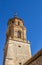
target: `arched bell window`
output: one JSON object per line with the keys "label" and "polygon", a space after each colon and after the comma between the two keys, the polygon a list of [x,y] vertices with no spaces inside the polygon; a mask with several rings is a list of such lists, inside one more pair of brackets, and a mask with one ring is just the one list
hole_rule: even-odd
{"label": "arched bell window", "polygon": [[14,23],[14,21],[12,21],[12,26]]}
{"label": "arched bell window", "polygon": [[21,31],[18,31],[17,33],[17,37],[20,38],[21,38]]}
{"label": "arched bell window", "polygon": [[15,21],[12,21],[12,25],[14,22]]}
{"label": "arched bell window", "polygon": [[20,25],[20,22],[18,22],[18,25]]}

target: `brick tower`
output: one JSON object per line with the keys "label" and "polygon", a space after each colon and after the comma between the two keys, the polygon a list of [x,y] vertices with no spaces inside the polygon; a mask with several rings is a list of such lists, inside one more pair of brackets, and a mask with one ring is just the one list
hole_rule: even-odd
{"label": "brick tower", "polygon": [[4,50],[4,65],[23,65],[27,60],[31,58],[31,55],[30,44],[26,39],[26,29],[24,25],[23,20],[17,17],[15,17],[13,18],[8,21],[8,29],[6,33],[6,42]]}

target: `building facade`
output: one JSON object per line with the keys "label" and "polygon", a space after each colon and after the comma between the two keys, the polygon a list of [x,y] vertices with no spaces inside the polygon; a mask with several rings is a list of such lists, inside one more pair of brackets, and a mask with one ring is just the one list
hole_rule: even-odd
{"label": "building facade", "polygon": [[8,28],[6,34],[6,41],[4,51],[4,61],[3,65],[23,65],[26,61],[27,63],[27,59],[28,61],[31,57],[30,43],[30,42],[26,40],[26,29],[24,25],[23,20],[17,17],[13,17],[15,18],[9,19],[8,24]]}

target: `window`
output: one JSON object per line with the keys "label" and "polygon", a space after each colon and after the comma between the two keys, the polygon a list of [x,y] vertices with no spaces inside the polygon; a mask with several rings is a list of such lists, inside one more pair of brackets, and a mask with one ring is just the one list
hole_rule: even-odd
{"label": "window", "polygon": [[14,21],[12,21],[12,24],[14,24]]}
{"label": "window", "polygon": [[20,25],[20,22],[18,22],[18,25]]}
{"label": "window", "polygon": [[21,32],[19,30],[17,33],[18,38],[21,38]]}

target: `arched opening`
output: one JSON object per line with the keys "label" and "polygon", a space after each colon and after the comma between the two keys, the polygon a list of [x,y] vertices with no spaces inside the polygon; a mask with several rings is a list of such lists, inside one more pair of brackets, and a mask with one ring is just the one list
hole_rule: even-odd
{"label": "arched opening", "polygon": [[20,38],[21,38],[21,32],[19,30],[17,33],[17,37]]}
{"label": "arched opening", "polygon": [[18,22],[18,25],[20,25],[20,22]]}
{"label": "arched opening", "polygon": [[14,21],[11,22],[13,26],[14,22]]}

